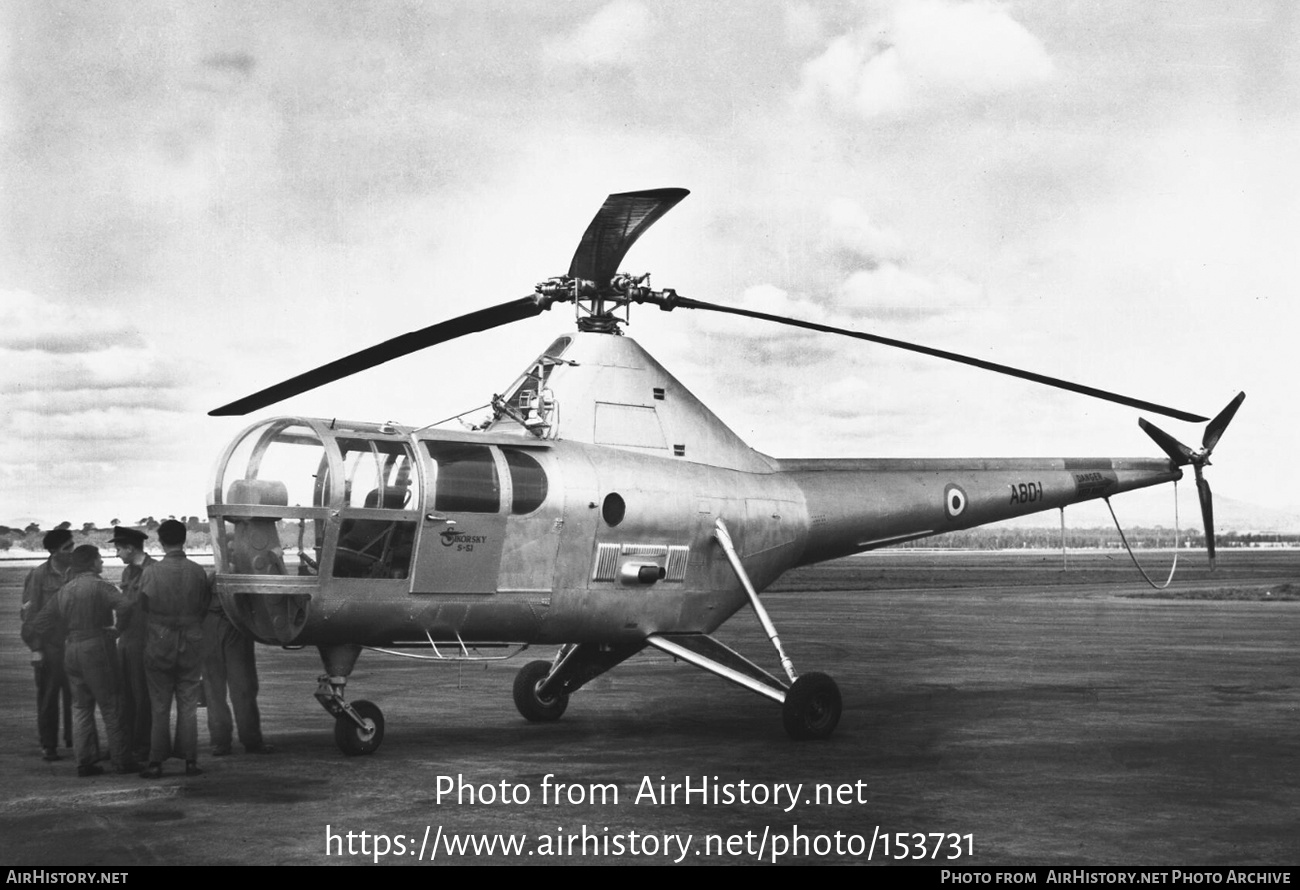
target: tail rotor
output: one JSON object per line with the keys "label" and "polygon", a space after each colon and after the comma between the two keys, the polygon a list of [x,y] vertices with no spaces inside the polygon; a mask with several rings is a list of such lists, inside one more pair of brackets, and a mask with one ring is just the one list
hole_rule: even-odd
{"label": "tail rotor", "polygon": [[1175,466],[1191,465],[1194,472],[1204,527],[1207,552],[1211,569],[1215,568],[1216,556],[1212,493],[1209,483],[1204,476],[1203,469],[1211,464],[1210,456],[1245,398],[1245,393],[1241,392],[1218,414],[1207,425],[1202,438],[1202,447],[1199,451],[1191,449],[1169,434],[1144,419],[1139,419],[1139,425],[1171,459]]}

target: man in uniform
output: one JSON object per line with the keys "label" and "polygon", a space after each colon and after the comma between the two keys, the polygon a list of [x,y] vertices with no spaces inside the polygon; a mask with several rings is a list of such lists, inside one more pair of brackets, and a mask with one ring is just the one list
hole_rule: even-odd
{"label": "man in uniform", "polygon": [[[148,766],[140,775],[145,778],[159,778],[162,774],[162,763],[174,753],[184,758],[186,776],[200,775],[202,771],[197,764],[197,705],[201,674],[203,633],[202,620],[210,602],[210,584],[203,568],[185,556],[186,527],[176,520],[167,520],[158,527],[158,538],[164,549],[164,558],[144,569],[140,583],[143,604],[147,617],[145,667],[152,708],[151,743]],[[174,698],[177,708],[176,752],[171,749],[170,712]]]}
{"label": "man in uniform", "polygon": [[119,715],[120,671],[115,643],[114,610],[124,614],[131,606],[115,586],[101,579],[102,560],[95,545],[85,544],[72,551],[70,563],[71,578],[33,621],[37,635],[48,636],[60,627],[66,637],[65,670],[73,692],[74,745],[80,777],[100,775],[104,770],[95,762],[99,754],[94,712],[97,704],[104,718],[112,760],[119,773],[133,772],[139,769],[127,750]]}
{"label": "man in uniform", "polygon": [[144,664],[144,655],[147,620],[141,605],[140,582],[145,567],[156,561],[143,550],[148,536],[143,531],[117,526],[109,543],[116,545],[116,555],[125,565],[121,579],[122,593],[134,607],[127,613],[125,622],[119,622],[120,635],[118,645],[122,669],[121,719],[131,754],[137,761],[148,761],[151,742],[151,704]]}
{"label": "man in uniform", "polygon": [[[275,747],[264,742],[260,725],[260,714],[256,699],[258,688],[254,639],[229,620],[215,595],[204,621],[204,638],[203,683],[207,705],[207,722],[214,758],[230,754],[232,747],[233,723],[237,723],[240,742],[246,753],[275,754]],[[226,704],[228,689],[230,705]]]}
{"label": "man in uniform", "polygon": [[64,639],[57,631],[47,635],[48,639],[39,639],[31,626],[48,602],[54,599],[67,578],[73,546],[73,535],[68,529],[57,529],[45,534],[42,544],[51,555],[46,561],[29,573],[25,581],[22,597],[22,640],[31,650],[37,690],[37,721],[39,740],[45,761],[56,761],[61,759],[58,753],[60,702],[61,696],[65,747],[72,747],[71,692],[64,670]]}

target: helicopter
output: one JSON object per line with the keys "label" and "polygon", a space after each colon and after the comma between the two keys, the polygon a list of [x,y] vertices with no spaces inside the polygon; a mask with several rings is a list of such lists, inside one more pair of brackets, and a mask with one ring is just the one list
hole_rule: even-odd
{"label": "helicopter", "polygon": [[[891,338],[692,299],[618,270],[630,247],[689,192],[669,188],[610,194],[581,238],[567,274],[539,282],[531,294],[393,338],[214,409],[212,416],[242,415],[415,351],[538,315],[558,303],[573,303],[577,330],[557,337],[491,405],[490,419],[464,430],[288,416],[260,420],[240,433],[221,454],[207,499],[216,563],[214,589],[230,619],[264,645],[317,648],[324,669],[314,696],[334,719],[335,741],[345,755],[372,754],[384,739],[384,715],[373,702],[345,698],[346,683],[363,648],[451,662],[512,657],[533,644],[558,645],[554,659],[529,661],[517,672],[511,692],[518,711],[531,722],[557,721],[579,688],[649,646],[777,703],[787,735],[800,740],[828,739],[840,720],[843,702],[835,680],[821,672],[797,672],[758,593],[795,567],[1178,480],[1189,465],[1195,473],[1211,566],[1214,559],[1212,495],[1202,471],[1245,396],[1242,392],[1206,426],[1200,449],[1192,449],[1144,419],[1139,422],[1166,456],[1157,458],[933,459],[777,459],[754,451],[622,329],[632,304],[727,313],[887,345],[1188,421],[1205,422],[1203,416],[1048,376]],[[783,675],[773,674],[711,635],[748,604],[775,650]],[[297,524],[297,557],[281,543],[281,523]]]}

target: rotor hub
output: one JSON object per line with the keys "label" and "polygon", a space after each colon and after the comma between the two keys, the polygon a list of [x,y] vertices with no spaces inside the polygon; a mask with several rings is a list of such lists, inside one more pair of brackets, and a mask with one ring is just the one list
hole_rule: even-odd
{"label": "rotor hub", "polygon": [[547,308],[558,302],[574,302],[578,331],[621,335],[621,325],[629,321],[629,308],[632,303],[651,303],[657,305],[664,311],[670,311],[678,304],[679,298],[674,289],[656,291],[649,287],[649,273],[638,275],[618,273],[602,286],[593,281],[565,276],[553,277],[536,284],[534,298],[540,307]]}

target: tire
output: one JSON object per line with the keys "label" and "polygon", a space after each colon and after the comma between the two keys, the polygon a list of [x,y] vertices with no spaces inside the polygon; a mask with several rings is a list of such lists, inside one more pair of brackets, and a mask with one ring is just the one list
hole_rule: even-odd
{"label": "tire", "polygon": [[384,720],[380,708],[370,701],[359,700],[352,702],[351,706],[358,715],[372,727],[367,731],[362,729],[346,716],[336,719],[335,730],[335,740],[337,745],[346,756],[371,755],[379,748],[384,736]]}
{"label": "tire", "polygon": [[523,717],[533,722],[552,722],[559,719],[566,710],[569,698],[568,694],[562,693],[543,699],[537,695],[537,687],[550,672],[552,664],[543,660],[529,662],[517,673],[513,687],[513,697],[517,708]]}
{"label": "tire", "polygon": [[838,688],[833,679],[822,673],[813,672],[799,677],[787,692],[783,708],[783,721],[786,732],[793,740],[827,739],[833,733],[841,717],[842,703]]}

